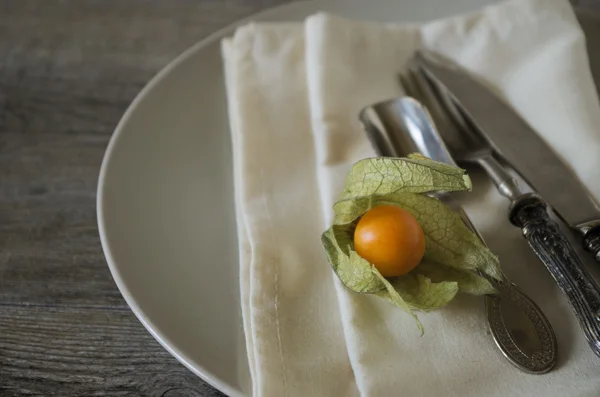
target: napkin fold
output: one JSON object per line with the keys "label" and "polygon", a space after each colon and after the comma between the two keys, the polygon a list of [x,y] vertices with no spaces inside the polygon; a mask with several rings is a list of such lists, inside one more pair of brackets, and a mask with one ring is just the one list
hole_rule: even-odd
{"label": "napkin fold", "polygon": [[357,396],[352,369],[348,360],[331,269],[324,260],[319,244],[322,223],[316,172],[316,164],[309,114],[305,62],[304,30],[300,24],[252,24],[238,30],[233,38],[223,43],[234,156],[234,173],[240,253],[240,285],[243,321],[254,396]]}
{"label": "napkin fold", "polygon": [[559,364],[553,372],[537,377],[517,371],[502,358],[488,332],[482,298],[461,295],[443,310],[419,315],[426,332],[422,338],[409,316],[379,298],[351,293],[336,279],[324,256],[319,236],[332,220],[332,206],[354,161],[374,154],[356,119],[359,109],[368,104],[403,94],[397,79],[415,49],[424,46],[446,55],[491,83],[575,170],[595,196],[600,200],[600,132],[600,108],[590,73],[582,33],[567,0],[512,0],[475,13],[420,25],[385,25],[344,19],[328,14],[316,14],[301,24],[251,24],[241,28],[223,44],[234,155],[237,214],[240,245],[240,285],[244,328],[254,396],[484,396],[598,396],[600,362],[587,346],[574,317],[548,273],[532,254],[517,228],[512,227],[506,219],[507,202],[476,169],[471,171],[475,190],[464,197],[465,208],[493,251],[499,254],[504,271],[540,305],[556,330],[559,346]]}

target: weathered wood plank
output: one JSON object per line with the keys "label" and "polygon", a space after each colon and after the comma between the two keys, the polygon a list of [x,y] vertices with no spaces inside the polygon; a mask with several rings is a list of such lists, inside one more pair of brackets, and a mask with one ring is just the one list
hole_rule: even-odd
{"label": "weathered wood plank", "polygon": [[125,306],[110,276],[100,247],[95,216],[95,187],[98,169],[108,137],[80,134],[64,139],[57,133],[21,133],[0,132],[0,206],[0,250],[0,302],[7,303],[108,305]]}
{"label": "weathered wood plank", "polygon": [[142,327],[130,311],[110,309],[36,306],[22,307],[0,306],[0,395],[4,397],[17,396],[156,396],[207,396],[215,397],[223,395],[204,383],[170,356]]}

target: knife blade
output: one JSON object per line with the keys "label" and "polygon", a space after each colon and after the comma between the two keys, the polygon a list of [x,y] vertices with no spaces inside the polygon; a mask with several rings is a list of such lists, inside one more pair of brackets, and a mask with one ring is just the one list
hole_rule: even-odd
{"label": "knife blade", "polygon": [[538,194],[546,200],[562,220],[582,235],[584,247],[592,253],[596,260],[600,262],[600,207],[580,180],[537,133],[533,130],[521,116],[505,102],[493,93],[487,86],[473,78],[469,73],[453,62],[433,52],[423,50],[416,53],[415,61],[425,73],[444,86],[445,90],[459,108],[464,112],[464,116],[482,133],[494,150],[495,154],[500,156],[518,172],[525,181],[535,189]]}

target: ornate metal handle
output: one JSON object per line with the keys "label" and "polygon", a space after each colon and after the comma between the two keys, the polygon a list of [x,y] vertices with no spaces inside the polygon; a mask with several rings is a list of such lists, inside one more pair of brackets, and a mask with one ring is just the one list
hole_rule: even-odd
{"label": "ornate metal handle", "polygon": [[530,246],[555,280],[563,294],[565,295],[574,311],[591,349],[600,357],[600,289],[583,265],[570,244],[559,230],[557,223],[550,219],[546,210],[546,205],[540,197],[529,193],[520,197],[512,203],[510,211],[510,219],[512,223],[522,228],[523,234],[528,241]]}
{"label": "ornate metal handle", "polygon": [[[489,326],[497,345],[508,360],[520,369],[533,374],[541,374],[549,372],[556,365],[557,353],[557,344],[555,335],[549,322],[537,305],[515,285],[506,280],[494,286],[499,290],[499,295],[487,295],[485,301]],[[520,317],[521,313],[526,316],[528,323],[524,323],[524,319]],[[528,328],[532,328],[533,334],[524,332]],[[507,309],[502,307],[508,305]]]}
{"label": "ornate metal handle", "polygon": [[597,262],[600,262],[600,226],[597,226],[585,234],[583,242],[585,249],[591,252]]}
{"label": "ornate metal handle", "polygon": [[[543,374],[552,370],[556,363],[557,349],[557,344],[555,335],[551,325],[539,307],[514,284],[504,277],[502,281],[495,280],[480,274],[493,284],[498,291],[497,295],[486,295],[485,302],[488,323],[496,345],[511,364],[523,371],[533,374]],[[483,237],[475,227],[462,207],[447,193],[439,192],[435,195],[460,214],[467,227],[485,244]]]}

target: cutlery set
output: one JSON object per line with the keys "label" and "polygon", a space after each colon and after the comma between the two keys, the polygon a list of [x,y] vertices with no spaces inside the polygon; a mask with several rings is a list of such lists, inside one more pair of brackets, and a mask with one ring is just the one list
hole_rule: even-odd
{"label": "cutlery set", "polygon": [[[416,52],[400,79],[407,96],[370,105],[360,112],[359,118],[377,154],[381,156],[400,157],[412,152],[418,152],[434,160],[450,164],[476,164],[485,171],[500,193],[507,198],[508,218],[513,225],[520,228],[530,247],[551,275],[573,310],[591,349],[600,357],[600,288],[588,271],[550,213],[554,213],[576,233],[587,251],[600,263],[600,208],[578,178],[524,120],[507,104],[482,83],[455,63],[433,52],[421,50]],[[498,347],[509,362],[525,372],[542,373],[550,371],[556,363],[556,338],[548,321],[537,305],[514,284],[506,280],[493,283],[499,294],[485,297],[486,314],[492,335]],[[435,196],[459,212],[465,223],[483,241],[466,214],[449,193],[440,193]],[[524,182],[529,189],[521,188]]]}

